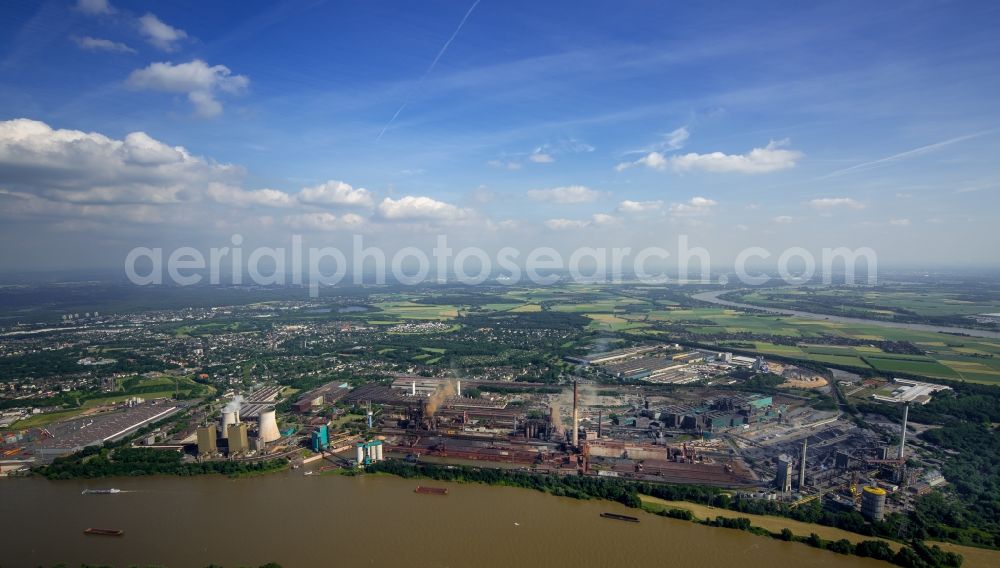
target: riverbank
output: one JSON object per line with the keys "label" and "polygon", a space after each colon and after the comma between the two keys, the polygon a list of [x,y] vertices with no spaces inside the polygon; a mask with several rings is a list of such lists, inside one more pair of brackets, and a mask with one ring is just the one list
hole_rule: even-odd
{"label": "riverbank", "polygon": [[779,533],[786,528],[792,531],[795,535],[804,536],[814,533],[826,540],[835,540],[846,539],[854,544],[866,540],[876,540],[885,542],[896,551],[902,545],[898,542],[860,534],[833,527],[803,522],[784,517],[751,514],[682,501],[669,501],[646,495],[639,495],[645,509],[647,505],[654,505],[663,508],[683,509],[691,512],[695,518],[700,520],[711,519],[718,517],[731,518],[746,518],[750,520],[753,526],[760,527],[774,533]]}
{"label": "riverbank", "polygon": [[78,453],[55,460],[52,464],[38,468],[37,473],[47,478],[66,480],[70,479],[121,476],[165,475],[190,476],[221,474],[233,477],[250,477],[282,470],[288,468],[288,461],[281,458],[258,461],[225,461],[185,462],[182,455],[176,451],[129,447],[109,448],[89,447]]}
{"label": "riverbank", "polygon": [[[865,541],[877,541],[884,542],[894,551],[898,551],[903,543],[875,537],[863,535],[833,527],[803,522],[783,517],[750,514],[683,501],[669,501],[646,495],[639,495],[644,510],[655,512],[660,509],[679,509],[691,512],[696,520],[714,519],[720,517],[731,519],[744,518],[748,519],[754,527],[760,527],[772,533],[780,533],[783,529],[787,529],[797,536],[804,537],[814,533],[824,540],[834,541],[844,539],[856,544]],[[942,550],[962,555],[964,561],[962,566],[966,568],[991,568],[1000,565],[1000,551],[966,546],[951,543],[927,541],[927,546],[937,546]]]}

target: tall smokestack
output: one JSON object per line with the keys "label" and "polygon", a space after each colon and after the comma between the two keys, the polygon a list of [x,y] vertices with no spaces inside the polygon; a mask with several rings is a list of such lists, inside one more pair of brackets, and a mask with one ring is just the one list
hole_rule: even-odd
{"label": "tall smokestack", "polygon": [[898,459],[905,459],[904,455],[905,449],[906,435],[906,431],[908,418],[908,414],[909,404],[905,402],[904,406],[904,410],[902,426],[901,431],[901,440],[899,450]]}
{"label": "tall smokestack", "polygon": [[578,400],[578,385],[576,380],[574,380],[573,391],[573,421],[572,444],[575,448],[579,446],[579,423]]}
{"label": "tall smokestack", "polygon": [[800,468],[799,483],[799,490],[801,491],[805,487],[806,475],[806,468],[807,446],[807,438],[803,442],[802,448]]}

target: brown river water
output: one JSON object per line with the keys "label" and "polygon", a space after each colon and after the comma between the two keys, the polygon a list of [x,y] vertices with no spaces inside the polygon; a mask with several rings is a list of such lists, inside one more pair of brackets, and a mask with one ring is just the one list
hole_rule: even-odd
{"label": "brown river water", "polygon": [[[0,565],[4,568],[88,563],[121,566],[154,564],[167,567],[256,566],[273,560],[287,568],[319,566],[506,567],[519,566],[569,567],[637,566],[774,568],[778,566],[886,567],[890,564],[819,550],[736,531],[659,517],[613,503],[556,497],[525,489],[408,480],[387,476],[305,476],[299,470],[237,480],[218,476],[127,478],[52,482],[37,478],[0,480]],[[448,496],[420,495],[413,491],[420,484],[449,488]],[[87,527],[123,529],[124,536],[87,536],[83,532]],[[632,523],[600,518],[601,511],[640,517],[641,523]],[[111,495],[81,494],[82,489],[118,487],[123,493]]]}

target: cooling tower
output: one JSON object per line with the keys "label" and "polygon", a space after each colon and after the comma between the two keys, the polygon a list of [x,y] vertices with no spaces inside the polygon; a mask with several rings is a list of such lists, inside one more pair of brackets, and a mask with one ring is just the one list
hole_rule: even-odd
{"label": "cooling tower", "polygon": [[262,411],[259,416],[258,435],[259,439],[266,443],[273,442],[277,440],[281,437],[276,420],[275,409]]}
{"label": "cooling tower", "polygon": [[228,439],[228,430],[229,426],[237,423],[236,413],[233,411],[224,411],[222,414],[220,424],[221,422],[221,429],[222,437]]}

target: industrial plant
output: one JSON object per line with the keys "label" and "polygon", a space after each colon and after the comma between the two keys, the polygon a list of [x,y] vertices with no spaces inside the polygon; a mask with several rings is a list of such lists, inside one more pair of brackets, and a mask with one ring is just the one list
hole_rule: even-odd
{"label": "industrial plant", "polygon": [[271,456],[280,450],[284,451],[288,449],[287,444],[280,443],[286,437],[279,429],[276,410],[274,402],[280,393],[280,388],[271,387],[256,391],[245,397],[235,395],[223,405],[219,413],[217,423],[211,422],[198,427],[194,435],[197,445],[197,454],[200,459],[216,459],[227,457],[231,459],[261,457]]}

